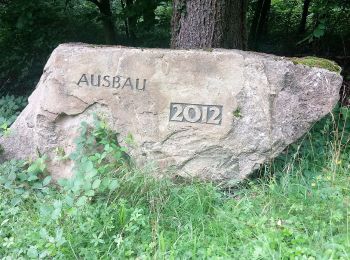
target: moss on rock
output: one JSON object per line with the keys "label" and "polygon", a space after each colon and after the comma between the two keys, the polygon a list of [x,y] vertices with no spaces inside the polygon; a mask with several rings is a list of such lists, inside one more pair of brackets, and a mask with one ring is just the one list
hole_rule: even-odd
{"label": "moss on rock", "polygon": [[315,67],[320,68],[327,69],[327,70],[339,73],[341,72],[341,67],[335,62],[327,59],[310,56],[306,56],[308,57],[296,58],[298,57],[290,58],[293,63],[295,64],[299,64],[311,67]]}

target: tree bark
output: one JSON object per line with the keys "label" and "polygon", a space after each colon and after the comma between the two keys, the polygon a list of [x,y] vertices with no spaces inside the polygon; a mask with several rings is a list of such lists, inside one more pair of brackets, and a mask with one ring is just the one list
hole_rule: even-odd
{"label": "tree bark", "polygon": [[126,0],[126,4],[127,18],[129,32],[128,33],[128,34],[131,40],[136,38],[136,32],[137,18],[133,9],[134,9],[134,1],[132,0]]}
{"label": "tree bark", "polygon": [[267,29],[268,19],[269,14],[271,5],[271,0],[258,0],[253,19],[249,34],[249,47],[253,49],[255,49],[258,42],[261,39],[262,35],[267,33]]}
{"label": "tree bark", "polygon": [[157,2],[153,0],[149,0],[147,3],[147,6],[144,6],[142,13],[143,19],[144,29],[149,30],[153,29],[153,28],[155,24],[155,20],[156,16],[155,15],[155,11],[157,7]]}
{"label": "tree bark", "polygon": [[108,44],[115,44],[116,42],[116,35],[114,22],[113,21],[110,0],[99,0],[101,1],[95,0],[87,0],[95,4],[98,8],[101,14],[101,19],[103,27],[105,39],[105,43]]}
{"label": "tree bark", "polygon": [[111,21],[110,17],[103,17],[102,20],[103,27],[104,31],[105,41],[106,44],[110,44],[111,45],[116,44],[116,40],[115,27],[113,21]]}
{"label": "tree bark", "polygon": [[[126,16],[124,19],[125,33],[127,38],[130,38],[129,33],[128,22]],[[120,0],[121,5],[122,9],[122,12],[125,13],[125,4],[123,0]]]}
{"label": "tree bark", "polygon": [[308,13],[309,8],[311,1],[312,0],[304,0],[303,9],[303,11],[300,23],[298,32],[301,34],[305,33],[306,29],[306,24]]}
{"label": "tree bark", "polygon": [[172,30],[171,48],[205,48],[218,47],[229,48],[246,49],[246,10],[247,0],[193,0],[189,1],[183,0],[174,0],[173,5]]}

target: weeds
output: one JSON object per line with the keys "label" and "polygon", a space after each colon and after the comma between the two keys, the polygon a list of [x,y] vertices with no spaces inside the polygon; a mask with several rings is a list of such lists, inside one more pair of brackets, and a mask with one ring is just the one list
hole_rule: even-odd
{"label": "weeds", "polygon": [[5,134],[9,134],[9,126],[14,122],[16,118],[19,114],[22,109],[26,106],[27,102],[25,97],[17,97],[9,95],[0,98],[0,135]]}
{"label": "weeds", "polygon": [[[116,135],[102,121],[97,121],[93,129],[83,124],[81,137],[77,140],[77,152],[71,156],[75,161],[75,176],[72,180],[62,181],[56,186],[48,187],[44,157],[29,167],[22,162],[7,162],[0,167],[0,256],[4,259],[45,259],[123,259],[127,258],[150,259],[205,259],[209,258],[236,259],[350,259],[349,213],[350,209],[350,186],[349,109],[337,108],[335,113],[316,125],[302,141],[290,147],[288,151],[273,162],[264,166],[259,178],[249,180],[234,189],[234,193],[221,190],[213,184],[195,183],[174,184],[170,179],[155,180],[147,169],[134,169],[127,154],[127,148],[119,145]],[[24,197],[21,188],[26,193]]]}

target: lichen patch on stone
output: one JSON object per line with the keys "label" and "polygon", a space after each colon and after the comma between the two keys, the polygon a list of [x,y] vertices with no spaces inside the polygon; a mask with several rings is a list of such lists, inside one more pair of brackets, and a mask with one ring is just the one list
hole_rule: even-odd
{"label": "lichen patch on stone", "polygon": [[300,57],[302,58],[296,57],[290,58],[292,62],[296,65],[297,64],[299,64],[310,67],[314,67],[326,69],[330,71],[340,73],[341,71],[341,67],[335,62],[334,61],[322,58],[310,56],[305,56],[307,57]]}

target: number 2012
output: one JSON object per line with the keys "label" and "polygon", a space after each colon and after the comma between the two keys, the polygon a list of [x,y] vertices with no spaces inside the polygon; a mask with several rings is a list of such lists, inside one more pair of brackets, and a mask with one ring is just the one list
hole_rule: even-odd
{"label": "number 2012", "polygon": [[222,120],[222,106],[214,105],[202,105],[194,104],[174,103],[170,103],[170,121],[185,122],[196,123],[200,123],[220,125]]}

